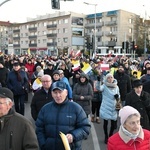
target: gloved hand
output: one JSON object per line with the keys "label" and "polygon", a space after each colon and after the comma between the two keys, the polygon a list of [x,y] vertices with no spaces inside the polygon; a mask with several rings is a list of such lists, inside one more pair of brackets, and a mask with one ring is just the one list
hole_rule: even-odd
{"label": "gloved hand", "polygon": [[114,96],[116,100],[120,97],[118,96],[120,95],[116,94]]}
{"label": "gloved hand", "polygon": [[100,76],[97,76],[97,80],[100,81]]}

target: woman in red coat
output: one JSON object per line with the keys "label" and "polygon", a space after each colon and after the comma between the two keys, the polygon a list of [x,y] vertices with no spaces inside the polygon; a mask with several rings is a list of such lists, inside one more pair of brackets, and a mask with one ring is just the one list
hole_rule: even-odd
{"label": "woman in red coat", "polygon": [[139,112],[134,108],[130,106],[124,106],[119,112],[120,119],[121,125],[119,131],[108,139],[108,143],[107,148],[109,150],[150,150],[150,131],[143,129],[142,128],[140,124],[140,117],[141,117]]}

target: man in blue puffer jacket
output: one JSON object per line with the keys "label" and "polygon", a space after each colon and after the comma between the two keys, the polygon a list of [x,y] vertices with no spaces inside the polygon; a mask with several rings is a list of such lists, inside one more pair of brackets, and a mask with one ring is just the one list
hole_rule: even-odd
{"label": "man in blue puffer jacket", "polygon": [[68,94],[65,83],[61,81],[58,81],[52,84],[52,96],[54,100],[43,107],[39,113],[38,117],[36,121],[36,132],[39,143],[41,150],[65,150],[63,143],[59,134],[62,132],[65,134],[70,146],[71,150],[80,150],[82,149],[81,144],[83,139],[86,139],[89,134],[91,125],[84,111],[81,106],[74,102],[69,101],[67,98],[67,94]]}

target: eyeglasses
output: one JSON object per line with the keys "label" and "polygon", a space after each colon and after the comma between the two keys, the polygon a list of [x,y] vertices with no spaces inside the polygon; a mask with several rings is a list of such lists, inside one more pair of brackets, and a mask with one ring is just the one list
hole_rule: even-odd
{"label": "eyeglasses", "polygon": [[51,80],[49,81],[40,81],[44,83],[45,82],[51,82]]}
{"label": "eyeglasses", "polygon": [[0,105],[2,105],[8,102],[0,102]]}

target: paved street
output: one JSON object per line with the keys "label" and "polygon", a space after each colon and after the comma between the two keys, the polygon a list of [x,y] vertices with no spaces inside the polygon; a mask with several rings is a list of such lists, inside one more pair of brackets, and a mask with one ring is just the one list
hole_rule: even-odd
{"label": "paved street", "polygon": [[[83,141],[83,150],[106,150],[106,144],[104,144],[104,136],[103,129],[102,127],[103,123],[102,120],[100,124],[95,123],[91,123],[91,131],[90,135],[88,139]],[[24,104],[26,105],[25,108],[26,106],[25,116],[34,123],[34,121],[31,116],[30,109],[30,104],[32,96],[32,94],[29,94],[29,101],[26,103]]]}

